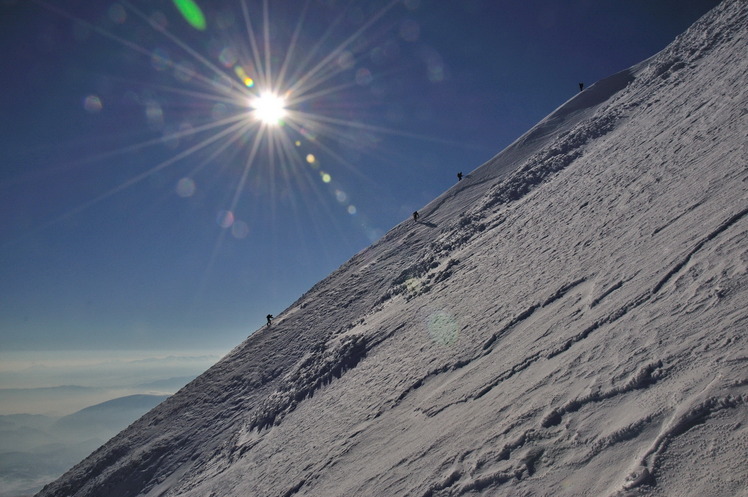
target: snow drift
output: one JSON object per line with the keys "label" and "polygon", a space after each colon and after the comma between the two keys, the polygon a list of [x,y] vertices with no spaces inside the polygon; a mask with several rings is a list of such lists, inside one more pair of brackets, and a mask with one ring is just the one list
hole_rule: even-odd
{"label": "snow drift", "polygon": [[748,4],[741,0],[726,0],[653,58],[593,85],[567,102],[501,153],[421,210],[420,222],[405,221],[306,293],[271,326],[257,331],[212,368],[128,428],[39,494],[43,496],[398,496],[431,497],[468,495],[736,495],[748,492],[748,350],[746,346],[748,319],[748,208],[746,154]]}

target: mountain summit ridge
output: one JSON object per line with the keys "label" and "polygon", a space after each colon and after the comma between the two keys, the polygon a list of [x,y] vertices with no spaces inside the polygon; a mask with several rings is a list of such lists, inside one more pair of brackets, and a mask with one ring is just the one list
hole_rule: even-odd
{"label": "mountain summit ridge", "polygon": [[735,495],[746,490],[748,437],[748,368],[746,346],[748,287],[746,134],[748,5],[742,0],[725,0],[655,57],[586,88],[500,153],[423,208],[418,222],[406,220],[316,285],[266,327],[257,331],[214,366],[40,492],[38,496],[183,497],[259,495],[278,497],[372,495],[431,497],[472,495]]}

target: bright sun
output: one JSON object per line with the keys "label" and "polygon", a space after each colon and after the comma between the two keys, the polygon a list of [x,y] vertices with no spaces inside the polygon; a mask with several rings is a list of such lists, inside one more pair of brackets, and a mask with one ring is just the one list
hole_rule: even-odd
{"label": "bright sun", "polygon": [[253,116],[266,125],[278,125],[287,112],[285,107],[286,103],[284,98],[273,93],[263,93],[250,101],[250,105],[253,110]]}

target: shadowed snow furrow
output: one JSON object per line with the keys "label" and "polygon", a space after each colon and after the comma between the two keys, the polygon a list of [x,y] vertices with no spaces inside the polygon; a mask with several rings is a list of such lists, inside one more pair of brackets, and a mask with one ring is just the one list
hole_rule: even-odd
{"label": "shadowed snow furrow", "polygon": [[617,282],[602,293],[602,294],[591,301],[590,306],[592,309],[596,306],[601,302],[607,297],[615,291],[619,289],[623,286],[624,282],[622,280]]}
{"label": "shadowed snow furrow", "polygon": [[616,444],[630,440],[639,436],[646,427],[662,416],[662,412],[655,412],[633,422],[624,427],[617,430],[605,436],[597,438],[591,445],[583,461],[589,461],[606,449]]}
{"label": "shadowed snow furrow", "polygon": [[283,380],[277,390],[264,400],[262,404],[255,410],[248,425],[249,429],[261,430],[280,423],[284,416],[295,409],[298,403],[311,396],[320,388],[334,379],[339,377],[346,371],[356,366],[366,354],[366,340],[362,335],[344,336],[344,337],[329,348],[318,347],[294,368]]}
{"label": "shadowed snow furrow", "polygon": [[744,406],[748,401],[748,395],[735,396],[729,395],[724,397],[712,396],[685,410],[675,414],[654,442],[651,448],[644,454],[638,467],[627,476],[623,488],[617,495],[623,495],[623,491],[628,491],[644,485],[656,485],[655,476],[658,469],[659,456],[666,452],[673,440],[696,426],[703,423],[711,416],[720,411],[727,409],[734,409]]}
{"label": "shadowed snow furrow", "polygon": [[697,243],[692,250],[691,250],[656,284],[652,290],[653,294],[657,294],[667,282],[685,266],[686,266],[693,256],[695,254],[704,247],[705,244],[714,239],[719,235],[727,230],[733,225],[742,219],[748,212],[748,208],[746,208],[735,214],[721,224],[715,229]]}
{"label": "shadowed snow furrow", "polygon": [[658,361],[643,367],[622,386],[605,391],[598,391],[570,401],[560,407],[555,408],[541,420],[541,427],[546,428],[560,424],[564,414],[577,411],[584,405],[589,403],[598,402],[638,389],[646,388],[657,380],[661,375],[662,362]]}
{"label": "shadowed snow furrow", "polygon": [[532,315],[537,310],[541,308],[546,307],[565,296],[570,290],[586,281],[586,278],[582,278],[565,285],[560,288],[549,297],[543,303],[532,305],[510,320],[510,322],[484,342],[482,349],[485,351],[489,351],[496,341],[509,330]]}

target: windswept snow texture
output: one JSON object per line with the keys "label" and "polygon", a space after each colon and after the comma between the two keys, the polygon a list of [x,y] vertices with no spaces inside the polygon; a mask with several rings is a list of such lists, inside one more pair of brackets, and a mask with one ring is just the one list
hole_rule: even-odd
{"label": "windswept snow texture", "polygon": [[420,221],[407,220],[310,290],[270,326],[256,332],[218,364],[149,413],[38,495],[45,496],[231,497],[236,496],[409,496],[413,497],[569,495],[748,496],[748,174],[746,147],[748,128],[748,4],[743,0],[726,0],[655,57],[596,84],[571,99],[500,154],[420,210]]}

